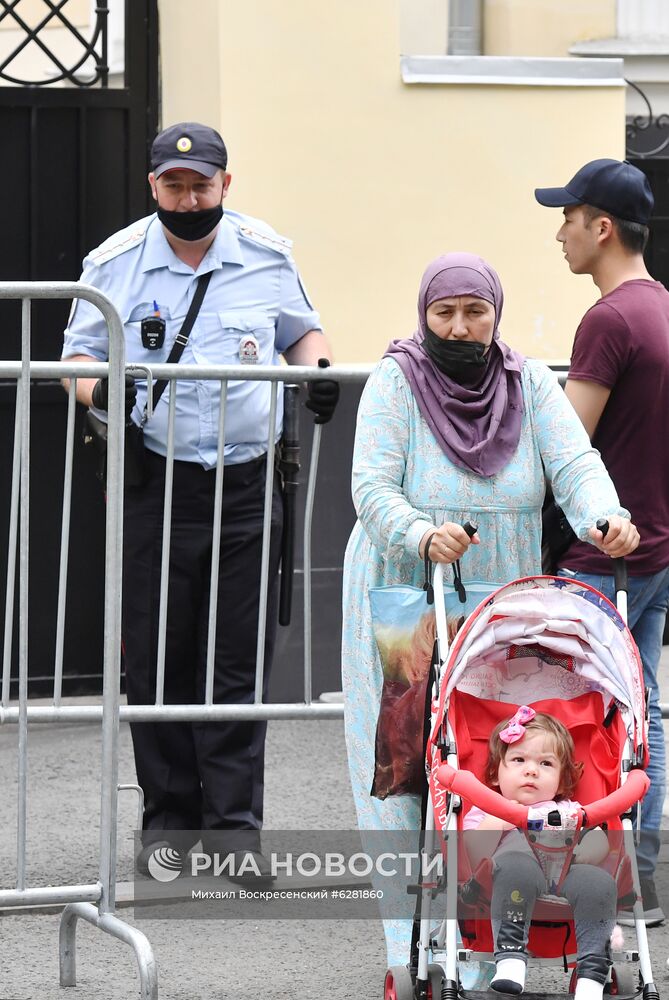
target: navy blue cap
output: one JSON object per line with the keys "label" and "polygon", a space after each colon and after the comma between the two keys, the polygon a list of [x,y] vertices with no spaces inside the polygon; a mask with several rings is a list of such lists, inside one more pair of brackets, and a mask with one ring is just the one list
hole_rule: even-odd
{"label": "navy blue cap", "polygon": [[628,162],[605,158],[591,161],[582,167],[564,188],[535,188],[536,201],[547,207],[564,207],[572,205],[587,204],[606,212],[619,219],[647,225],[655,202],[648,179],[643,172]]}
{"label": "navy blue cap", "polygon": [[227,152],[223,139],[215,129],[198,123],[182,122],[171,126],[159,133],[154,140],[151,149],[151,168],[156,177],[171,169],[188,168],[196,171],[208,177],[213,177],[219,169],[225,170],[227,165]]}

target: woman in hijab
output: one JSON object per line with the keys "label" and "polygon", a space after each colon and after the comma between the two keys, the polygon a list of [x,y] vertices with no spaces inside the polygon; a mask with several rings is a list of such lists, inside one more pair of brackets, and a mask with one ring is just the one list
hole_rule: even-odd
{"label": "woman in hijab", "polygon": [[[353,461],[352,492],[358,518],[348,544],[344,563],[342,668],[349,767],[360,830],[420,830],[420,796],[392,795],[382,800],[370,795],[375,765],[375,735],[384,674],[372,627],[368,588],[396,584],[422,585],[424,548],[433,562],[451,563],[463,556],[462,579],[500,583],[541,572],[541,512],[547,479],[576,533],[613,557],[626,555],[638,545],[638,535],[582,425],[547,365],[520,356],[499,339],[503,294],[497,273],[481,257],[457,252],[436,258],[425,270],[418,297],[418,328],[410,339],[394,341],[366,384],[359,408]],[[389,965],[406,964],[409,956],[411,919],[384,920]],[[604,516],[611,524],[605,540],[593,525]],[[462,526],[467,520],[479,528],[471,540]]]}

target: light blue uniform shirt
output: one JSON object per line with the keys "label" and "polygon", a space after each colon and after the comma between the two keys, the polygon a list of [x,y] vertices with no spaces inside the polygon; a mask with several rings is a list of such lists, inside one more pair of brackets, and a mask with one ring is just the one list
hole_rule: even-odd
{"label": "light blue uniform shirt", "polygon": [[[151,365],[166,362],[194,294],[199,275],[214,272],[179,363],[188,364],[240,364],[240,349],[251,334],[257,342],[257,364],[279,365],[279,356],[311,330],[320,329],[320,320],[306,296],[290,251],[292,244],[261,221],[226,210],[213,243],[196,272],[175,255],[155,214],[113,235],[85,258],[81,281],[93,285],[109,297],[124,323],[127,361]],[[177,381],[175,425],[175,458],[213,468],[217,461],[220,384],[217,380]],[[225,464],[239,464],[266,453],[271,386],[269,382],[231,381],[228,385],[225,425]],[[108,358],[108,331],[104,320],[95,305],[76,299],[64,335],[63,359],[83,353],[105,362]],[[162,455],[166,454],[168,402],[171,390],[169,384],[144,428],[147,447]],[[163,348],[149,351],[142,346],[140,327],[142,318],[154,315],[154,301],[167,325]],[[138,382],[138,396],[132,419],[140,423],[147,397],[146,382]],[[279,385],[276,436],[280,435],[282,423],[282,393]],[[107,414],[93,411],[105,420]]]}

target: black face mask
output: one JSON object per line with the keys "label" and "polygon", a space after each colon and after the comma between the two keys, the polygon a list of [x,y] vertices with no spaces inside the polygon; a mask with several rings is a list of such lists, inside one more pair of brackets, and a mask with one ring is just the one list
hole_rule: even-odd
{"label": "black face mask", "polygon": [[220,221],[223,215],[223,208],[221,204],[213,208],[183,212],[169,211],[157,206],[157,216],[161,223],[177,238],[189,242],[202,239],[211,233]]}
{"label": "black face mask", "polygon": [[486,345],[478,342],[467,341],[445,340],[441,339],[428,328],[423,341],[423,348],[436,367],[451,379],[463,385],[472,385],[480,380],[487,366]]}

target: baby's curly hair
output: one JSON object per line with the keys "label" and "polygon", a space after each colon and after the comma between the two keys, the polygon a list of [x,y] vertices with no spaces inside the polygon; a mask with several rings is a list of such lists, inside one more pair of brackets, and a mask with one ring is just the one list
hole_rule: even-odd
{"label": "baby's curly hair", "polygon": [[[544,713],[537,713],[533,719],[524,726],[526,732],[544,732],[549,736],[553,744],[553,751],[558,758],[560,765],[560,782],[556,795],[558,799],[571,799],[583,772],[584,764],[574,760],[575,749],[573,740],[567,728],[557,719]],[[488,758],[485,771],[485,781],[491,789],[496,787],[500,763],[504,760],[509,749],[513,748],[516,744],[507,744],[499,738],[500,731],[509,724],[510,719],[506,719],[497,725],[490,736]]]}

